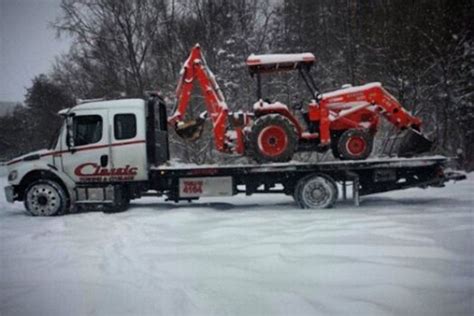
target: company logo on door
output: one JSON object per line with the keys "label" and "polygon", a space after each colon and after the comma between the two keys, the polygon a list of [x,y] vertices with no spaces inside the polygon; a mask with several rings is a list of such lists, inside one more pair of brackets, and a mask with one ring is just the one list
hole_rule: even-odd
{"label": "company logo on door", "polygon": [[134,179],[137,174],[138,168],[127,165],[124,167],[114,168],[110,168],[102,167],[95,163],[85,163],[76,167],[74,171],[75,175],[83,182],[94,182],[117,181],[129,181]]}

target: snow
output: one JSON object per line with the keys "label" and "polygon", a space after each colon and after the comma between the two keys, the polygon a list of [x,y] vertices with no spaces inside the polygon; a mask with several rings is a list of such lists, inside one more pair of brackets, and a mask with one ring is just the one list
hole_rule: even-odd
{"label": "snow", "polygon": [[269,103],[262,100],[259,100],[253,104],[253,108],[255,112],[256,111],[263,109],[270,110],[288,110],[288,107],[284,104],[278,101],[277,101],[273,103]]}
{"label": "snow", "polygon": [[331,113],[336,117],[331,117],[331,121],[334,121],[346,116],[370,106],[370,104],[371,103],[363,101],[365,102],[353,102],[347,105],[351,108],[349,108],[341,111],[337,113]]}
{"label": "snow", "polygon": [[251,54],[247,59],[247,65],[253,66],[254,65],[268,64],[287,63],[308,62],[312,62],[315,60],[315,56],[311,53],[301,53],[299,54],[269,54],[259,55]]}
{"label": "snow", "polygon": [[425,156],[405,158],[403,157],[371,157],[362,161],[360,160],[338,160],[315,162],[305,162],[293,160],[289,162],[279,163],[251,164],[204,164],[186,163],[182,162],[178,159],[172,159],[167,163],[157,166],[153,166],[152,169],[157,170],[178,170],[201,169],[220,169],[246,167],[250,169],[259,171],[265,169],[273,171],[277,168],[285,168],[285,170],[294,170],[299,166],[330,165],[343,165],[347,166],[354,165],[362,165],[364,164],[371,168],[375,163],[379,167],[407,167],[426,166],[450,160],[451,159],[441,155],[434,155],[432,156]]}
{"label": "snow", "polygon": [[[70,109],[64,109],[58,112],[58,114],[65,114],[71,111],[79,111],[79,110],[83,111],[103,109],[108,109],[112,108],[117,109],[117,108],[126,109],[138,108],[143,109],[145,105],[145,101],[143,99],[135,98],[128,98],[126,99],[111,100],[93,101],[89,102],[81,103],[75,106]],[[99,98],[95,100],[100,100]]]}
{"label": "snow", "polygon": [[362,92],[367,90],[368,89],[378,87],[382,87],[381,83],[379,82],[374,82],[372,83],[368,83],[364,85],[352,87],[344,88],[330,92],[322,94],[322,99],[326,99],[344,95],[352,93]]}
{"label": "snow", "polygon": [[[416,189],[382,194],[363,198],[360,208],[354,208],[351,203],[340,201],[336,209],[313,211],[297,209],[291,198],[283,195],[239,196],[222,199],[209,198],[189,204],[176,204],[159,199],[145,198],[133,203],[129,212],[106,215],[98,211],[51,218],[27,217],[21,204],[7,204],[1,191],[0,196],[0,315],[108,315],[132,314],[147,315],[317,315],[474,315],[474,219],[473,204],[474,173],[467,180],[448,184],[446,188]],[[0,188],[6,184],[6,179],[1,177]]]}

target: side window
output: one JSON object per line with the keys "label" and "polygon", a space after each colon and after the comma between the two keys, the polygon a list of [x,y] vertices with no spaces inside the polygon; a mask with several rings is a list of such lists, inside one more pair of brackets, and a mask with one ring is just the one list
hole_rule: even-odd
{"label": "side window", "polygon": [[121,140],[130,139],[135,137],[137,133],[136,118],[134,114],[118,114],[114,116],[114,136],[116,140]]}
{"label": "side window", "polygon": [[103,124],[101,116],[97,115],[86,115],[82,116],[78,116],[74,117],[73,124],[74,145],[79,146],[96,143],[100,141],[102,137]]}

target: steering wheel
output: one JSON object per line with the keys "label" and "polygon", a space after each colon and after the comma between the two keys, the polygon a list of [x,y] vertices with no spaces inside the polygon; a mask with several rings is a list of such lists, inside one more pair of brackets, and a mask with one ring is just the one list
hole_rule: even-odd
{"label": "steering wheel", "polygon": [[304,104],[303,100],[294,100],[296,101],[292,102],[292,108],[297,111],[301,111],[303,109],[304,105]]}

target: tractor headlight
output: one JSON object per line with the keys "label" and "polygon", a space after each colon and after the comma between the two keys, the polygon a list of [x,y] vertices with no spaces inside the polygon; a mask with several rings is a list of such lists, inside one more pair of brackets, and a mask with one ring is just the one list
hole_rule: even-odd
{"label": "tractor headlight", "polygon": [[8,181],[12,181],[16,180],[18,176],[18,172],[15,170],[13,171],[11,171],[8,176]]}

